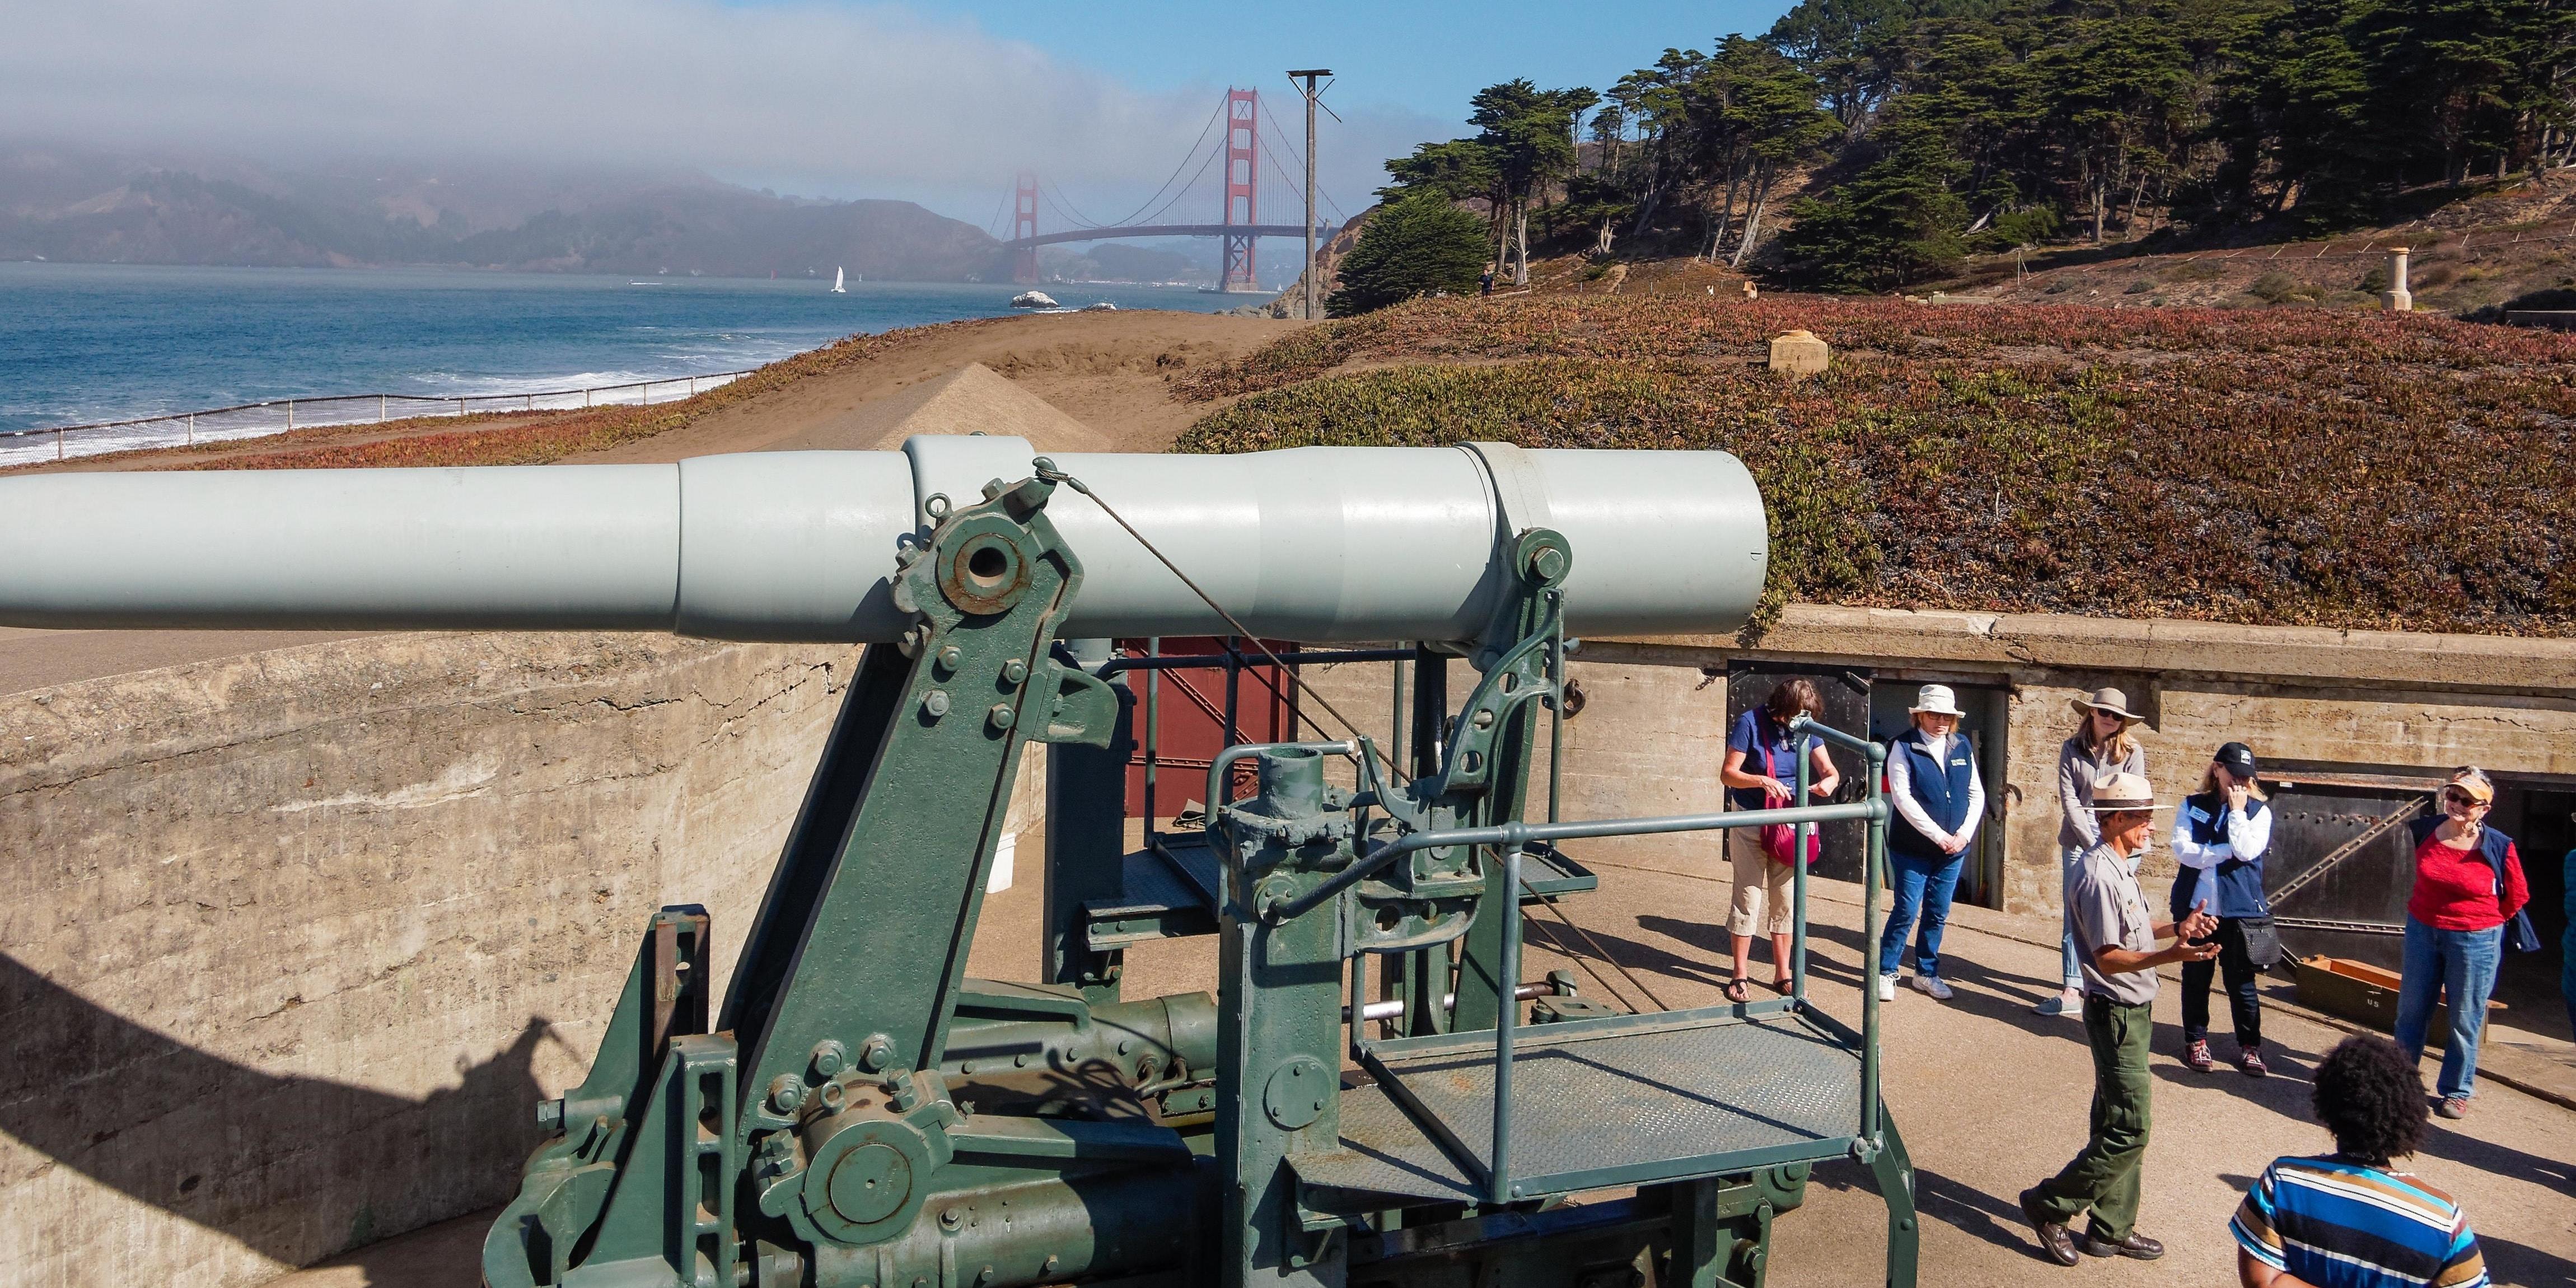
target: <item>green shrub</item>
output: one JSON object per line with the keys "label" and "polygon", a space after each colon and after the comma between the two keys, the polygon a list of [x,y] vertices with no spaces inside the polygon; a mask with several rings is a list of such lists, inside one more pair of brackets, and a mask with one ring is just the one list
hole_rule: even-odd
{"label": "green shrub", "polygon": [[2268,304],[2277,305],[2295,302],[2308,302],[2322,298],[2324,293],[2322,289],[2279,271],[2269,271],[2259,276],[2248,286],[2246,293]]}
{"label": "green shrub", "polygon": [[1327,315],[1339,317],[1368,312],[1427,294],[1475,291],[1488,253],[1485,221],[1444,199],[1427,194],[1391,202],[1371,216],[1358,241],[1339,267],[1337,287],[1326,300]]}

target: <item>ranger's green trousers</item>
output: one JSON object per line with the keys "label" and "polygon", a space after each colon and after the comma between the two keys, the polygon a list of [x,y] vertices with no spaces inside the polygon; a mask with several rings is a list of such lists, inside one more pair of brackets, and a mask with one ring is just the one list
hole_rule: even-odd
{"label": "ranger's green trousers", "polygon": [[2091,1210],[2091,1232],[2116,1242],[2132,1235],[2140,1202],[2142,1165],[2150,1130],[2151,1077],[2148,1065],[2152,1027],[2152,1006],[2120,1004],[2088,993],[2082,1014],[2096,1071],[2090,1138],[2082,1151],[2054,1177],[2038,1186],[2040,1212],[2053,1222],[2070,1225],[2076,1216]]}

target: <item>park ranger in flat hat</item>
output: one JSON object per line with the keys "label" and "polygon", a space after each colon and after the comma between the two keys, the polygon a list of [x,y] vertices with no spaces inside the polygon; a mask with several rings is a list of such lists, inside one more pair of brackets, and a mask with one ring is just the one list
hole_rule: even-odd
{"label": "park ranger in flat hat", "polygon": [[[2082,1151],[2054,1177],[2022,1193],[2019,1200],[2048,1257],[2071,1267],[2084,1255],[2152,1260],[2164,1255],[2161,1243],[2136,1232],[2142,1164],[2149,1136],[2152,1083],[2148,1063],[2158,968],[2166,963],[2205,960],[2216,955],[2218,945],[2186,942],[2215,932],[2215,918],[2196,910],[2179,924],[2156,921],[2136,881],[2131,860],[2146,848],[2158,810],[2152,786],[2141,774],[2115,773],[2095,782],[2089,807],[2099,822],[2101,842],[2082,857],[2067,888],[2067,920],[2076,941],[2084,984],[2082,1015],[2096,1071],[2090,1137]],[[2079,1237],[2068,1228],[2075,1217],[2089,1211],[2087,1230]],[[2159,951],[2154,942],[2165,937],[2178,941]]]}

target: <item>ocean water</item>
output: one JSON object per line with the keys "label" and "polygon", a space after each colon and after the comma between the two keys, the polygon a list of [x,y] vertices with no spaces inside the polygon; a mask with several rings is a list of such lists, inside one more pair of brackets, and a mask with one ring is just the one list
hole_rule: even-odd
{"label": "ocean water", "polygon": [[[452,270],[322,270],[0,263],[0,431],[123,420],[270,400],[370,394],[455,398],[623,384],[755,367],[854,334],[957,319],[1005,315],[1019,286],[853,282],[845,295],[830,294],[828,279],[734,279],[490,273]],[[1257,297],[1161,287],[1048,287],[1061,304],[1210,311],[1239,306]],[[158,440],[125,430],[65,435],[71,454]],[[0,463],[56,452],[54,437],[0,439]],[[296,424],[372,417],[304,411]]]}

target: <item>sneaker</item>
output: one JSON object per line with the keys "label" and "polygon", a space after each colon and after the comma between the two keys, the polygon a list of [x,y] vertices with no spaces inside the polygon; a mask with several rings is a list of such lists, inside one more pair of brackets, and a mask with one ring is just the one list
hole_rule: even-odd
{"label": "sneaker", "polygon": [[1892,973],[1883,973],[1878,976],[1877,985],[1877,998],[1883,1002],[1890,1002],[1895,999],[1898,976]]}
{"label": "sneaker", "polygon": [[2182,1059],[2186,1065],[2195,1071],[2204,1073],[2212,1071],[2218,1066],[2205,1039],[2188,1042]]}
{"label": "sneaker", "polygon": [[2239,1067],[2248,1077],[2263,1077],[2268,1075],[2268,1068],[2261,1056],[2259,1049],[2248,1047],[2240,1052]]}
{"label": "sneaker", "polygon": [[2435,1111],[2442,1118],[2453,1120],[2463,1119],[2467,1116],[2469,1107],[2469,1098],[2465,1096],[2453,1096],[2444,1099]]}
{"label": "sneaker", "polygon": [[1938,1001],[1950,1001],[1954,994],[1952,989],[1936,975],[1926,975],[1918,973],[1911,982],[1914,989]]}
{"label": "sneaker", "polygon": [[2081,1016],[2081,993],[2070,988],[2041,1001],[2035,1008],[2038,1014],[2049,1016]]}

